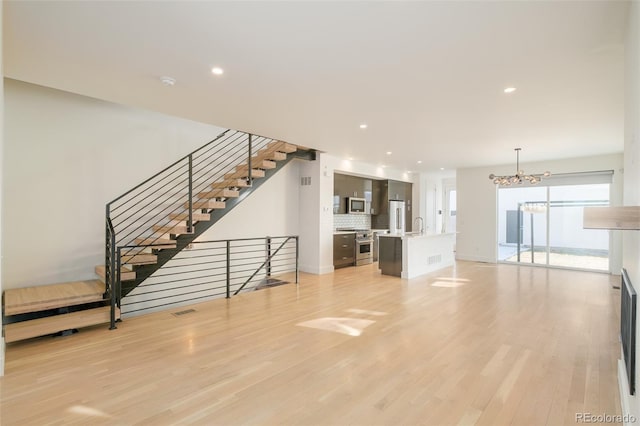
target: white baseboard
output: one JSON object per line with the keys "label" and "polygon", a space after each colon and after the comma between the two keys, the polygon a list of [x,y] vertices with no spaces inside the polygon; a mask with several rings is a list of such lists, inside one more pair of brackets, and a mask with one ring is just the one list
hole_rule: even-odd
{"label": "white baseboard", "polygon": [[332,265],[319,267],[316,266],[300,265],[298,269],[302,272],[308,273],[316,275],[321,275],[325,274],[332,273],[334,272],[334,268]]}

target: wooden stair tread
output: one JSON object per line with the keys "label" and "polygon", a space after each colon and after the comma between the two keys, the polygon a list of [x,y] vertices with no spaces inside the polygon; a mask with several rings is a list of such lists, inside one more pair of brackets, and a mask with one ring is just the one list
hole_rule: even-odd
{"label": "wooden stair tread", "polygon": [[175,248],[177,244],[176,240],[167,239],[143,238],[139,238],[135,240],[136,244],[142,245],[146,245],[151,246],[147,248],[160,249]]}
{"label": "wooden stair tread", "polygon": [[206,200],[202,201],[199,201],[193,202],[192,207],[196,209],[224,209],[226,205],[227,204],[223,201]]}
{"label": "wooden stair tread", "polygon": [[[9,343],[30,338],[54,333],[65,330],[84,327],[106,323],[110,321],[110,306],[102,307],[69,313],[8,324],[4,326],[5,341]],[[120,311],[116,307],[116,318],[120,318]]]}
{"label": "wooden stair tread", "polygon": [[[128,281],[135,280],[136,276],[136,273],[125,266],[121,267],[121,281]],[[105,265],[99,265],[95,267],[95,271],[98,276],[103,283],[105,282],[106,269]]]}
{"label": "wooden stair tread", "polygon": [[[252,168],[268,170],[269,169],[273,169],[277,167],[276,161],[261,159],[257,157],[252,157]],[[248,165],[247,163],[237,166],[237,170],[248,170]]]}
{"label": "wooden stair tread", "polygon": [[[210,214],[196,212],[192,212],[192,219],[194,222],[201,221],[209,221],[210,219]],[[170,220],[187,221],[188,219],[188,213],[174,213],[169,215]]]}
{"label": "wooden stair tread", "polygon": [[129,254],[121,256],[121,262],[132,265],[136,265],[153,264],[157,263],[157,255],[152,254],[148,253],[139,253],[137,254]]}
{"label": "wooden stair tread", "polygon": [[273,162],[286,160],[287,154],[282,152],[274,151],[268,151],[265,149],[258,151],[258,155],[252,158],[258,161],[264,160]]}
{"label": "wooden stair tread", "polygon": [[181,234],[193,234],[193,229],[189,232],[187,225],[175,225],[171,224],[169,225],[153,225],[152,229],[158,233],[178,235]]}
{"label": "wooden stair tread", "polygon": [[[237,179],[248,178],[248,169],[244,169],[246,170],[241,170],[230,173],[225,175],[224,178],[227,179]],[[261,178],[265,177],[265,172],[264,170],[252,168],[252,178]]]}
{"label": "wooden stair tread", "polygon": [[241,188],[247,187],[250,185],[243,179],[225,179],[225,180],[218,182],[213,183],[211,186],[215,189],[219,189],[236,187]]}
{"label": "wooden stair tread", "polygon": [[124,255],[146,254],[151,254],[149,250],[150,250],[150,248],[144,247],[128,247],[122,249],[121,254]]}
{"label": "wooden stair tread", "polygon": [[226,188],[216,189],[215,190],[202,192],[198,194],[199,198],[209,199],[214,198],[235,198],[239,197],[239,191],[233,190]]}
{"label": "wooden stair tread", "polygon": [[88,280],[86,281],[81,281],[15,289],[9,289],[4,291],[4,313],[6,316],[52,309],[81,304],[95,302],[103,300],[103,295],[105,291],[105,284],[98,280]]}
{"label": "wooden stair tread", "polygon": [[297,149],[296,145],[290,144],[286,142],[278,141],[277,141],[270,143],[265,149],[266,151],[288,153],[296,152],[298,150]]}

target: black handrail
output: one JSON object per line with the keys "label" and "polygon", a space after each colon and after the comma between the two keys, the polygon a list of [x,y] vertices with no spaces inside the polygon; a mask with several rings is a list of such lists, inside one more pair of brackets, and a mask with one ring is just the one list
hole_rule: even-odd
{"label": "black handrail", "polygon": [[[161,226],[173,223],[172,215],[186,213],[184,219],[188,232],[194,232],[193,208],[195,199],[207,200],[201,196],[212,183],[224,180],[226,175],[232,173],[243,160],[250,166],[247,172],[247,181],[250,186],[252,179],[251,158],[256,149],[268,145],[273,139],[232,130],[225,130],[211,141],[181,158],[114,199],[106,204],[106,216],[112,228],[105,231],[109,241],[105,243],[105,278],[112,280],[116,274],[114,272],[115,263],[114,254],[108,252],[109,247],[132,245],[137,239],[151,239],[152,243],[162,238],[163,232],[157,232],[155,226]],[[124,254],[132,253],[132,249],[127,249]],[[117,215],[111,216],[114,211],[118,211]],[[109,282],[107,286],[113,286],[113,282]]]}
{"label": "black handrail", "polygon": [[106,245],[107,249],[105,251],[105,289],[110,298],[111,307],[110,316],[111,329],[115,329],[115,312],[116,300],[115,281],[113,273],[115,267],[114,262],[116,252],[115,245],[115,231],[111,219],[107,217],[106,222]]}
{"label": "black handrail", "polygon": [[[199,233],[194,215],[198,210],[219,217],[206,201],[223,200],[232,205],[238,203],[214,192],[214,183],[227,181],[227,177],[236,174],[247,182],[246,186],[252,186],[254,177],[253,156],[264,147],[268,146],[274,139],[235,130],[225,130],[214,139],[174,162],[106,204],[105,247],[105,296],[111,296],[113,306],[120,306],[121,273],[127,265],[135,265],[138,260],[137,254],[143,255],[143,245],[135,244],[141,240],[155,246],[160,255],[167,246],[165,242],[159,242],[171,229],[164,226],[182,226],[179,222],[185,223],[186,233]],[[241,188],[246,185],[229,182],[230,188]],[[204,202],[204,208],[200,205],[194,210],[197,200]],[[126,261],[121,258],[123,254],[133,256]],[[142,280],[149,276],[148,272],[142,272]]]}

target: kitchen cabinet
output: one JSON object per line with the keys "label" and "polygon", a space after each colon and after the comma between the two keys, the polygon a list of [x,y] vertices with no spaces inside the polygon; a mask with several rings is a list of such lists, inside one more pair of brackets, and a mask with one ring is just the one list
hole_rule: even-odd
{"label": "kitchen cabinet", "polygon": [[333,243],[333,264],[336,269],[341,267],[354,266],[355,264],[355,233],[341,233],[339,234],[334,234]]}
{"label": "kitchen cabinet", "polygon": [[344,214],[348,213],[347,198],[352,197],[359,198],[363,198],[370,202],[372,201],[372,180],[355,176],[346,175],[335,173],[334,176],[334,213],[340,214]]}
{"label": "kitchen cabinet", "polygon": [[347,203],[346,194],[348,183],[348,178],[351,176],[348,176],[335,173],[334,176],[334,201],[333,214],[343,214],[347,213]]}
{"label": "kitchen cabinet", "polygon": [[381,209],[382,189],[382,181],[378,180],[372,180],[372,184],[371,207],[371,215],[377,215],[381,213]]}
{"label": "kitchen cabinet", "polygon": [[384,229],[388,227],[389,213],[388,208],[390,200],[399,200],[405,202],[405,231],[409,233],[412,229],[412,213],[413,209],[412,190],[412,183],[390,180],[378,181],[380,197],[377,202],[378,206],[377,213],[372,218],[372,227],[377,228]]}
{"label": "kitchen cabinet", "polygon": [[379,268],[382,274],[401,277],[402,271],[402,239],[399,237],[379,237]]}

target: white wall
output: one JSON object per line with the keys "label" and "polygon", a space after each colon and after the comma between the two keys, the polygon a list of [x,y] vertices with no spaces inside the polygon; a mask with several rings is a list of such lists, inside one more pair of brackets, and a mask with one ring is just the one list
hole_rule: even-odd
{"label": "white wall", "polygon": [[[625,78],[625,145],[624,164],[625,168],[624,205],[633,206],[640,206],[640,5],[638,1],[631,2],[626,38],[625,53],[626,57]],[[640,289],[640,231],[621,231],[623,235],[624,258],[623,263],[636,290]],[[626,387],[626,378],[623,374],[619,376],[622,390],[621,401],[626,412],[640,419],[640,397],[637,390],[635,396],[629,396]],[[640,365],[640,351],[636,350],[636,365]],[[640,377],[638,368],[636,368],[636,387],[637,389]],[[640,317],[637,317],[637,330],[640,330]],[[637,333],[636,342],[640,342],[640,333]]]}
{"label": "white wall", "polygon": [[[4,255],[2,273],[4,289],[94,278],[94,266],[103,263],[104,237],[104,206],[109,201],[196,148],[204,144],[221,132],[221,128],[152,112],[127,107],[13,80],[6,79],[6,110],[4,182],[8,182],[2,207],[4,221],[13,225],[4,230],[2,242]],[[297,211],[298,197],[297,192],[298,166],[291,163],[263,187],[230,213],[203,238],[215,239],[296,232],[298,226]],[[271,191],[269,187],[283,187],[280,191]]]}
{"label": "white wall", "polygon": [[262,184],[253,194],[245,199],[219,221],[199,237],[196,241],[205,241],[225,239],[296,235],[299,231],[299,215],[298,211],[299,199],[299,182],[300,166],[307,160],[292,160],[267,181]]}
{"label": "white wall", "polygon": [[330,179],[322,173],[324,154],[319,154],[316,161],[300,164],[300,177],[310,177],[310,185],[300,186],[298,211],[300,223],[299,233],[300,237],[300,271],[318,274],[333,272],[332,260],[328,263],[324,251],[327,243],[323,235],[324,230],[330,232],[333,225],[332,210],[326,201],[320,197],[327,184],[327,180],[333,180],[333,175]]}
{"label": "white wall", "polygon": [[[488,178],[489,174],[512,174],[514,169],[513,165],[503,165],[501,166],[461,169],[457,170],[457,194],[458,198],[457,223],[458,236],[456,259],[490,262],[497,262],[497,188]],[[623,164],[623,156],[619,154],[603,156],[578,158],[572,159],[523,164],[521,168],[530,173],[540,173],[548,170],[555,174],[578,172],[604,170],[614,170],[613,184],[611,186],[611,205],[621,205],[622,197],[623,179],[621,175]],[[610,267],[612,271],[619,271],[621,263],[621,245],[619,236],[614,236],[610,258]]]}
{"label": "white wall", "polygon": [[[444,198],[445,186],[451,186],[455,187],[455,171],[444,171],[446,172],[424,173],[420,173],[417,179],[418,185],[414,184],[414,195],[420,202],[414,203],[417,208],[413,216],[414,223],[417,217],[422,217],[424,220],[426,234],[437,234],[442,232],[442,228],[444,209]],[[412,230],[417,231],[417,227]]]}

